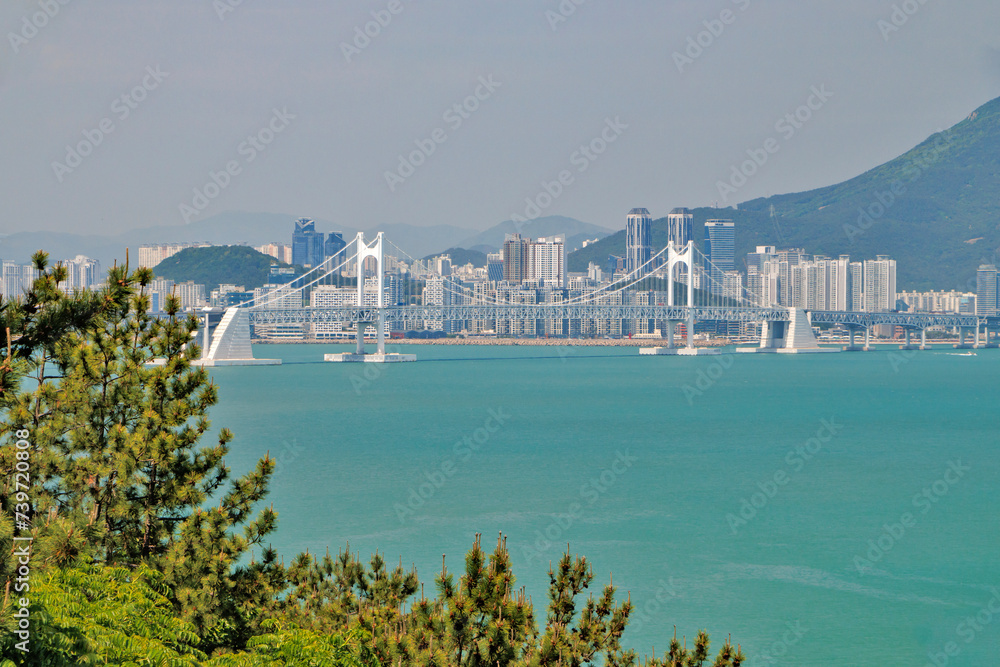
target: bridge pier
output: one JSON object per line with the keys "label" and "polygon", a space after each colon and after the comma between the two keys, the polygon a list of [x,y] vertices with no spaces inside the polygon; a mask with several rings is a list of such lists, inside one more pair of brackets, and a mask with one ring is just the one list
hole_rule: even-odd
{"label": "bridge pier", "polygon": [[257,359],[253,357],[250,335],[250,317],[247,308],[231,307],[222,312],[221,318],[210,334],[212,315],[219,315],[219,310],[206,309],[203,311],[202,330],[204,344],[201,358],[192,361],[192,366],[207,367],[273,365],[281,365],[281,359]]}
{"label": "bridge pier", "polygon": [[838,348],[820,347],[812,329],[811,321],[808,314],[803,309],[789,308],[789,321],[765,321],[762,326],[761,333],[761,341],[759,347],[753,348],[737,348],[737,352],[746,353],[770,353],[791,354],[840,352]]}
{"label": "bridge pier", "polygon": [[902,350],[917,350],[924,349],[924,341],[925,337],[924,333],[924,329],[921,329],[922,344],[918,346],[911,344],[911,337],[912,329],[908,327],[904,329],[905,343],[899,347]]}
{"label": "bridge pier", "polygon": [[953,346],[956,349],[976,349],[979,347],[978,334],[978,324],[975,328],[975,337],[974,341],[971,345],[966,342],[966,335],[970,328],[971,327],[959,327],[959,342]]}
{"label": "bridge pier", "polygon": [[[375,242],[370,247],[364,240],[364,232],[359,232],[356,239],[357,247],[357,308],[365,307],[365,277],[364,262],[368,257],[376,258],[376,279],[377,287],[376,302],[378,313],[374,321],[357,321],[357,341],[355,353],[333,353],[324,355],[324,361],[343,363],[392,363],[416,361],[416,354],[385,353],[385,329],[386,317],[384,295],[384,276],[383,233],[379,233]],[[368,325],[376,325],[377,352],[373,354],[366,354],[364,348],[364,332]]]}

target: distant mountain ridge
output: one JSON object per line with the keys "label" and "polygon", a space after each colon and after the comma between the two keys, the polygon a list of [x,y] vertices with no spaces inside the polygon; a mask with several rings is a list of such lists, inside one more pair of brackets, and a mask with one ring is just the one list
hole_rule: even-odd
{"label": "distant mountain ridge", "polygon": [[[186,225],[150,227],[107,236],[46,232],[21,232],[0,238],[0,258],[27,264],[34,252],[42,248],[55,260],[71,258],[81,254],[101,261],[103,266],[109,266],[115,261],[124,262],[126,249],[130,249],[133,259],[140,245],[168,243],[205,242],[217,245],[244,245],[257,246],[273,242],[290,244],[293,222],[302,215],[229,211]],[[390,240],[414,257],[419,257],[446,247],[453,246],[456,239],[468,236],[473,230],[449,225],[421,227],[404,224],[389,223],[365,232],[370,236],[373,232],[384,231]],[[358,232],[357,228],[315,218],[317,231],[325,232],[340,231],[349,242]]]}
{"label": "distant mountain ridge", "polygon": [[480,250],[484,252],[495,252],[501,247],[507,234],[519,233],[523,236],[534,238],[552,236],[562,234],[566,236],[567,252],[581,247],[583,241],[604,238],[615,231],[610,229],[562,216],[545,216],[519,224],[509,220],[500,223],[484,231],[465,239],[456,245],[463,248]]}
{"label": "distant mountain ridge", "polygon": [[[807,253],[834,256],[849,254],[854,261],[887,254],[897,261],[898,289],[960,289],[975,292],[975,272],[980,263],[1000,263],[1000,97],[984,105],[950,129],[935,134],[901,156],[842,183],[810,191],[750,200],[735,209],[693,208],[695,242],[701,244],[705,219],[730,219],[736,222],[736,267],[744,269],[745,255],[757,245],[804,248]],[[625,248],[624,233],[620,232],[569,256],[569,271],[585,271],[589,260],[604,265],[609,254],[621,255]],[[665,241],[665,218],[653,223],[654,246],[660,249]]]}

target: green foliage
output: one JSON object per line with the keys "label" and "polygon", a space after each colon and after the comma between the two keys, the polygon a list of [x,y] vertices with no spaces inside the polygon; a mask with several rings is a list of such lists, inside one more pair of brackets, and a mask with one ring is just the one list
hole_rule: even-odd
{"label": "green foliage", "polygon": [[[11,330],[8,353],[0,364],[0,485],[0,583],[5,591],[0,608],[0,665],[210,665],[214,667],[272,666],[437,667],[635,665],[636,655],[620,647],[632,605],[616,601],[613,585],[585,598],[594,575],[585,559],[565,554],[550,575],[549,606],[544,631],[539,635],[532,605],[517,585],[503,536],[488,556],[477,535],[458,580],[442,565],[435,598],[426,598],[415,571],[389,566],[378,552],[365,564],[347,548],[335,557],[300,554],[286,568],[264,541],[275,528],[277,515],[270,507],[254,513],[266,497],[275,462],[267,456],[244,476],[232,479],[224,461],[233,435],[223,428],[215,443],[199,445],[209,429],[208,412],[219,398],[205,371],[190,364],[200,352],[191,339],[198,323],[180,313],[177,299],[168,299],[165,319],[147,315],[150,270],[113,267],[104,290],[66,295],[55,289],[65,272],[40,254],[35,261],[42,273],[24,299],[0,304],[0,327]],[[31,537],[31,636],[31,652],[26,655],[15,648],[15,566],[14,537]],[[12,493],[18,439],[28,439],[32,488],[25,498]],[[708,636],[701,632],[692,652],[675,645],[662,665],[700,666],[708,656]],[[726,641],[715,667],[739,667],[743,656]],[[26,516],[31,527],[14,529],[13,513]],[[256,546],[263,550],[260,560],[246,558]]]}
{"label": "green foliage", "polygon": [[248,290],[265,285],[268,281],[271,266],[287,267],[291,266],[261,253],[248,246],[214,246],[200,248],[186,248],[164,260],[153,269],[156,276],[180,282],[191,281],[205,285],[207,290],[213,290],[221,284],[231,284],[244,286]]}
{"label": "green foliage", "polygon": [[194,627],[175,616],[162,575],[144,567],[132,571],[122,568],[89,568],[77,569],[51,569],[31,584],[31,635],[28,653],[22,654],[12,647],[16,639],[9,635],[0,636],[0,656],[19,659],[18,664],[29,666],[81,664],[98,665],[110,664],[181,665],[197,666],[206,656],[195,648],[198,640]]}
{"label": "green foliage", "polygon": [[[13,302],[5,313],[23,332],[68,310],[67,302],[99,303],[88,321],[67,324],[59,339],[24,346],[23,358],[11,363],[5,381],[11,388],[0,396],[6,419],[0,426],[0,440],[12,444],[19,428],[29,432],[32,485],[28,509],[37,565],[70,566],[81,563],[133,566],[145,563],[164,573],[179,614],[205,637],[220,623],[238,637],[254,616],[244,612],[248,588],[240,580],[265,576],[272,562],[242,568],[235,565],[276,526],[276,514],[269,508],[252,517],[253,507],[265,497],[275,462],[263,458],[252,472],[232,481],[224,462],[232,435],[223,428],[216,443],[202,448],[198,443],[210,427],[206,412],[218,399],[205,371],[190,366],[200,350],[192,342],[197,320],[180,315],[177,299],[168,299],[166,319],[151,318],[145,288],[153,277],[148,268],[130,273],[126,266],[110,269],[107,290],[64,297],[50,290],[60,270],[44,273],[23,302]],[[0,449],[0,475],[13,481],[14,447]],[[0,511],[12,512],[9,492],[0,499]]]}

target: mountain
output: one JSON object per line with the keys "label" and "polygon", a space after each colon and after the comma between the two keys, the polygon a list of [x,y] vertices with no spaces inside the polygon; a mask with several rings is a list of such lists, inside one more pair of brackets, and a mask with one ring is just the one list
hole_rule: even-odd
{"label": "mountain", "polygon": [[506,234],[518,233],[531,238],[545,237],[562,234],[566,235],[567,251],[571,251],[582,246],[583,241],[602,238],[612,233],[613,230],[561,216],[546,216],[530,221],[519,226],[509,220],[498,224],[484,231],[465,239],[456,245],[460,247],[478,250],[484,252],[496,252],[502,246]]}
{"label": "mountain", "polygon": [[[456,245],[456,240],[465,237],[474,231],[467,228],[462,228],[449,225],[435,225],[423,227],[419,227],[406,224],[381,224],[372,231],[384,231],[387,239],[412,258],[419,258],[434,253],[435,256],[444,252],[436,252],[441,248],[447,248]],[[389,254],[397,255],[400,253],[390,247],[385,251]]]}
{"label": "mountain", "polygon": [[222,284],[233,284],[243,286],[248,290],[263,286],[268,280],[271,266],[289,266],[269,256],[261,253],[248,246],[233,245],[192,248],[187,248],[164,260],[153,269],[156,276],[179,282],[192,281],[206,286],[206,290],[210,291]]}
{"label": "mountain", "polygon": [[[975,275],[978,264],[1000,262],[1000,98],[985,104],[952,128],[935,134],[901,156],[843,183],[810,191],[757,199],[740,204],[738,209],[693,209],[696,244],[701,244],[705,219],[730,219],[736,222],[737,266],[742,269],[745,255],[757,245],[804,248],[808,253],[836,256],[847,253],[854,261],[887,254],[897,261],[897,289],[960,289],[975,292]],[[620,232],[569,256],[569,271],[585,271],[589,260],[605,265],[608,254],[624,254],[624,232]],[[654,248],[665,245],[665,218],[653,223]]]}
{"label": "mountain", "polygon": [[[131,249],[133,258],[139,245],[150,244],[192,242],[205,242],[221,245],[243,244],[257,246],[272,242],[290,244],[294,219],[302,217],[288,214],[258,213],[230,211],[184,225],[148,227],[108,236],[45,232],[21,232],[0,238],[0,258],[26,264],[37,249],[45,249],[53,260],[67,259],[81,254],[99,260],[105,266],[110,266],[115,260],[124,261],[126,248]],[[420,227],[403,224],[387,224],[365,233],[370,239],[376,231],[386,231],[386,237],[414,258],[454,244],[457,239],[468,236],[473,230],[446,225]],[[359,229],[315,218],[317,230],[323,232],[340,231],[348,241],[356,235]]]}
{"label": "mountain", "polygon": [[475,267],[486,267],[487,263],[487,258],[485,253],[476,250],[453,247],[439,253],[433,253],[423,258],[425,260],[431,259],[440,255],[450,255],[452,266],[463,266],[470,263]]}

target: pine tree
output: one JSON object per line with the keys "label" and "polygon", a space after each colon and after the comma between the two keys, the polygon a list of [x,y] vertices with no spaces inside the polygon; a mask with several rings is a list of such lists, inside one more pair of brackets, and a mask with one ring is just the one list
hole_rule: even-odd
{"label": "pine tree", "polygon": [[[132,566],[143,562],[163,572],[183,618],[205,635],[220,625],[239,636],[258,614],[237,596],[249,589],[240,580],[257,577],[274,563],[237,568],[239,560],[276,527],[276,513],[268,507],[253,517],[254,506],[264,499],[275,462],[265,456],[251,473],[233,481],[224,462],[233,435],[224,428],[213,445],[198,446],[211,426],[206,414],[219,398],[204,369],[193,368],[190,361],[201,354],[192,339],[198,325],[194,316],[183,317],[176,298],[168,298],[164,319],[149,315],[146,288],[152,279],[151,270],[114,266],[102,291],[62,295],[56,287],[64,275],[60,267],[44,272],[23,300],[6,305],[4,324],[11,327],[12,351],[1,383],[6,388],[0,400],[6,418],[0,436],[9,441],[16,427],[31,431],[33,476],[32,509],[36,549],[56,565],[87,562]],[[21,387],[26,377],[34,379],[33,386]],[[0,470],[11,465],[5,453]]]}

